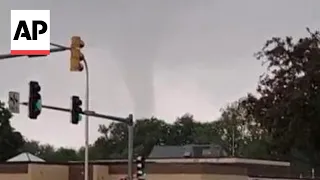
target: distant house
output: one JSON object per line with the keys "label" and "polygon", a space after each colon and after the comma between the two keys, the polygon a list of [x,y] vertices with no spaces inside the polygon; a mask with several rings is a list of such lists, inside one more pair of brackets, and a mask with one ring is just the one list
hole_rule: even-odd
{"label": "distant house", "polygon": [[7,162],[44,162],[46,161],[30,153],[26,152],[25,152],[23,153],[22,153],[7,160]]}
{"label": "distant house", "polygon": [[228,155],[224,149],[219,145],[212,144],[202,145],[196,145],[190,144],[192,145],[178,146],[155,146],[149,156],[149,158],[184,158],[191,157],[189,158],[214,157],[224,157],[228,156]]}

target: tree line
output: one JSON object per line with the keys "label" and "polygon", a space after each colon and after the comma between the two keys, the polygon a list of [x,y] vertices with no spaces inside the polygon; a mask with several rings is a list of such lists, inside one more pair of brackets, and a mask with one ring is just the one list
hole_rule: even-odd
{"label": "tree line", "polygon": [[[243,114],[244,109],[239,109],[241,104],[238,102],[234,102],[224,109],[221,116],[218,120],[210,122],[197,122],[191,114],[186,114],[180,117],[172,124],[168,123],[163,120],[152,117],[148,119],[140,119],[136,121],[134,132],[134,154],[148,156],[155,145],[176,145],[199,144],[217,144],[223,147],[228,154],[240,157],[268,158],[268,154],[263,147],[266,143],[262,135],[254,124],[247,124],[246,118]],[[128,133],[126,124],[120,123],[111,123],[108,127],[101,124],[98,130],[102,135],[89,147],[90,159],[120,158],[125,158],[127,155]],[[20,136],[15,140],[20,147],[14,152],[29,152],[48,161],[83,160],[84,154],[84,146],[78,150],[64,147],[56,148],[49,144],[42,144],[37,141],[24,139],[19,132],[12,131]],[[4,159],[15,153],[10,153]]]}
{"label": "tree line", "polygon": [[[308,36],[297,39],[290,37],[275,37],[268,40],[260,51],[254,55],[260,61],[266,70],[258,79],[258,85],[255,93],[249,93],[229,104],[221,110],[221,115],[217,120],[209,122],[197,122],[191,114],[186,114],[176,119],[174,123],[167,123],[163,120],[155,117],[137,120],[134,131],[134,153],[148,155],[155,145],[215,144],[221,145],[230,156],[253,158],[288,160],[302,162],[314,167],[319,165],[320,161],[320,84],[320,35],[318,31],[313,32],[307,29]],[[0,110],[0,160],[3,161],[19,152],[28,151],[49,161],[83,160],[84,149],[55,148],[50,145],[24,139],[22,135],[10,126],[11,113],[1,103]],[[127,130],[126,125],[118,123],[112,123],[108,126],[101,125],[98,130],[102,134],[90,147],[90,159],[121,158],[127,156]]]}

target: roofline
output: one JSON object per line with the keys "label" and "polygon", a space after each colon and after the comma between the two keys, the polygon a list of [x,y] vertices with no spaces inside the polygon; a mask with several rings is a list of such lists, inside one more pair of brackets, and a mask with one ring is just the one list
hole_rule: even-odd
{"label": "roofline", "polygon": [[[146,162],[153,163],[201,163],[222,164],[253,164],[266,165],[281,166],[289,167],[291,163],[283,161],[262,160],[253,159],[235,158],[174,158],[158,159],[154,159],[150,158],[152,159],[146,159]],[[110,159],[108,160],[98,160],[90,161],[90,163],[123,163],[127,162],[127,159]],[[78,163],[83,161],[68,161],[71,163]]]}
{"label": "roofline", "polygon": [[[21,153],[20,153],[6,160],[6,162],[45,162],[45,160],[29,152],[23,152]],[[24,155],[28,158],[26,159],[19,159],[18,157],[22,155]],[[34,158],[36,159],[32,159],[32,155]]]}

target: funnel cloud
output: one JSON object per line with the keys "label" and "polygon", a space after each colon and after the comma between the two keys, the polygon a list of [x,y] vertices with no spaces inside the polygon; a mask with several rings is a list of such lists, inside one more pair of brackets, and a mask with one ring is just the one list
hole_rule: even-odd
{"label": "funnel cloud", "polygon": [[[159,12],[157,3],[145,1],[144,3],[139,2],[129,7],[125,4],[118,4],[118,8],[123,10],[118,12],[114,15],[118,20],[118,22],[114,24],[110,24],[109,35],[112,34],[108,39],[111,54],[119,66],[124,78],[123,78],[131,96],[134,106],[134,112],[137,117],[150,117],[155,114],[154,79],[154,65],[160,43],[165,31],[164,27],[169,23],[168,20],[174,16],[174,13],[167,13],[164,17],[163,10]],[[169,4],[162,4],[162,6],[167,5],[167,12],[169,12],[170,8]]]}

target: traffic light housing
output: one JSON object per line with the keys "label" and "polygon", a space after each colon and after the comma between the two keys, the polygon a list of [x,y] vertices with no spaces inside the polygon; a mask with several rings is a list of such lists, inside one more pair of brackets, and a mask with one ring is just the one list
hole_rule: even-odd
{"label": "traffic light housing", "polygon": [[71,116],[71,123],[74,124],[78,124],[81,119],[81,113],[83,113],[83,112],[81,107],[82,103],[81,99],[77,96],[72,96],[71,101],[72,101]]}
{"label": "traffic light housing", "polygon": [[42,105],[41,100],[41,96],[40,94],[41,88],[38,82],[34,81],[30,81],[29,84],[29,94],[28,111],[28,115],[30,119],[37,119],[41,112],[41,107]]}
{"label": "traffic light housing", "polygon": [[85,45],[83,40],[81,40],[81,37],[77,36],[73,36],[71,39],[71,45],[70,49],[71,53],[70,60],[70,71],[73,72],[78,72],[82,71],[84,67],[83,66],[81,62],[85,59],[85,58],[81,51],[81,48],[85,47],[83,46]]}
{"label": "traffic light housing", "polygon": [[142,180],[145,179],[145,158],[142,156],[138,156],[136,159],[137,174],[137,178],[138,180]]}

